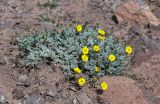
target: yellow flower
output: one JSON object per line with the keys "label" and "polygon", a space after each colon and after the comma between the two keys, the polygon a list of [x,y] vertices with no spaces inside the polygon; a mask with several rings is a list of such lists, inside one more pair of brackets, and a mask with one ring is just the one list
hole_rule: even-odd
{"label": "yellow flower", "polygon": [[99,29],[98,32],[100,35],[105,35],[105,31],[101,29]]}
{"label": "yellow flower", "polygon": [[82,55],[82,60],[84,61],[88,61],[88,56],[86,55]]}
{"label": "yellow flower", "polygon": [[80,74],[82,71],[83,70],[79,70],[81,69],[77,67],[73,69],[76,73]]}
{"label": "yellow flower", "polygon": [[79,78],[78,81],[78,85],[80,86],[84,86],[85,82],[86,84],[86,79],[82,77],[83,78]]}
{"label": "yellow flower", "polygon": [[98,45],[94,45],[93,49],[95,49],[93,50],[97,52],[101,49],[100,48]]}
{"label": "yellow flower", "polygon": [[76,28],[77,31],[80,32],[81,32],[83,28],[82,25],[77,25]]}
{"label": "yellow flower", "polygon": [[102,82],[100,86],[101,86],[102,90],[107,90],[108,86],[109,85],[105,82]]}
{"label": "yellow flower", "polygon": [[96,77],[94,77],[95,82],[98,78]]}
{"label": "yellow flower", "polygon": [[95,69],[96,72],[99,72],[100,70],[99,66],[98,68],[97,66]]}
{"label": "yellow flower", "polygon": [[125,52],[129,54],[131,54],[133,50],[131,46],[127,46],[125,49]]}
{"label": "yellow flower", "polygon": [[98,39],[100,40],[104,40],[106,38],[104,36],[100,35],[98,35]]}
{"label": "yellow flower", "polygon": [[112,54],[110,54],[108,58],[109,61],[112,62],[116,60],[116,56]]}
{"label": "yellow flower", "polygon": [[84,54],[88,54],[89,50],[87,46],[84,46],[82,49],[82,53]]}

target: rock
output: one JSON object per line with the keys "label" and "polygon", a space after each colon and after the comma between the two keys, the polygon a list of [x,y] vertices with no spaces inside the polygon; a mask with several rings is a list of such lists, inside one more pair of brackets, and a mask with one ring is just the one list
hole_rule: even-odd
{"label": "rock", "polygon": [[58,73],[62,74],[61,70],[58,69],[60,69],[60,65],[57,65],[53,63],[52,62],[51,66],[50,66],[53,71]]}
{"label": "rock", "polygon": [[56,86],[53,87],[48,89],[47,94],[47,96],[53,97],[53,98],[57,95],[58,91]]}
{"label": "rock", "polygon": [[16,22],[14,26],[20,29],[27,29],[28,27],[28,25],[22,21],[17,21],[19,22]]}
{"label": "rock", "polygon": [[108,83],[109,86],[107,91],[103,91],[103,93],[101,97],[103,98],[104,102],[110,102],[112,104],[148,104],[146,100],[144,99],[143,94],[139,88],[134,84],[137,83],[133,80],[125,77],[115,76],[117,77],[108,77],[107,76],[103,77],[100,81],[102,82],[103,81],[107,83]]}
{"label": "rock", "polygon": [[15,90],[14,88],[12,92],[13,96],[13,99],[17,99],[18,100],[24,97],[24,93],[22,89],[15,88]]}
{"label": "rock", "polygon": [[23,86],[27,87],[30,86],[31,83],[27,75],[23,75],[19,76],[19,77],[16,84],[19,86]]}
{"label": "rock", "polygon": [[77,98],[78,102],[81,104],[91,104],[92,100],[88,97],[86,93],[82,92],[81,91]]}
{"label": "rock", "polygon": [[154,51],[160,51],[160,46],[159,48],[160,44],[160,40],[152,39],[144,35],[142,35],[143,41],[144,41],[144,45],[148,47],[146,48],[148,48]]}
{"label": "rock", "polygon": [[5,96],[1,91],[0,94],[0,104],[6,104],[7,102],[7,100]]}
{"label": "rock", "polygon": [[145,34],[146,30],[141,26],[136,24],[136,25],[131,26],[129,29],[129,34],[138,35],[140,35]]}
{"label": "rock", "polygon": [[92,89],[88,87],[85,87],[81,90],[86,93],[87,96],[91,99],[96,99],[97,98],[97,94],[94,88]]}
{"label": "rock", "polygon": [[64,88],[64,86],[66,82],[65,83],[66,80],[62,78],[60,80],[55,83],[57,84],[55,84],[58,90],[58,92],[61,92]]}
{"label": "rock", "polygon": [[4,65],[8,62],[3,58],[1,57],[0,60],[0,65]]}
{"label": "rock", "polygon": [[148,96],[152,95],[152,97],[156,99],[156,98],[160,98],[160,62],[159,64],[160,60],[160,54],[158,53],[154,54],[152,54],[151,57],[140,65],[133,65],[136,67],[132,69],[135,75],[139,78],[139,82],[140,82],[144,85],[140,85],[144,87],[143,91],[148,93],[144,96]]}
{"label": "rock", "polygon": [[78,102],[76,98],[74,98],[72,102],[74,103],[72,104],[77,104]]}
{"label": "rock", "polygon": [[22,103],[23,104],[46,104],[44,103],[44,99],[40,94],[40,93],[38,89],[37,89],[33,91],[30,95],[26,97],[27,98],[23,100]]}
{"label": "rock", "polygon": [[154,15],[146,4],[144,4],[142,5],[137,2],[131,1],[130,1],[126,3],[121,6],[115,11],[115,15],[119,23],[121,23],[125,21],[133,23],[131,22],[139,22],[143,24],[149,24],[149,23],[153,25],[158,26],[160,25],[160,20]]}
{"label": "rock", "polygon": [[28,76],[26,75],[22,75],[19,77],[19,81],[24,82],[28,79]]}
{"label": "rock", "polygon": [[0,30],[6,29],[7,28],[11,26],[12,22],[8,20],[3,20],[5,21],[0,20]]}
{"label": "rock", "polygon": [[30,96],[25,100],[24,100],[22,104],[45,104],[44,101],[44,99],[40,96],[36,95],[32,95]]}

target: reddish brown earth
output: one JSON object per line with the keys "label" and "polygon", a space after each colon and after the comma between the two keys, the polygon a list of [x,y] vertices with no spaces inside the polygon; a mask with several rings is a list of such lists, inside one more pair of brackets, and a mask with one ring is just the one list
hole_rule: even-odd
{"label": "reddish brown earth", "polygon": [[[120,24],[116,24],[112,17],[114,13],[126,0],[60,0],[57,2],[57,6],[52,8],[38,5],[38,4],[43,4],[47,2],[47,0],[0,0],[0,103],[5,104],[74,104],[160,104],[160,44],[160,26],[156,26],[149,24],[143,24],[136,22],[125,22]],[[53,25],[61,23],[66,24],[76,20],[82,23],[85,21],[89,21],[89,23],[94,25],[98,22],[102,28],[107,29],[112,33],[120,38],[127,39],[129,43],[135,47],[131,65],[126,69],[126,75],[122,76],[106,76],[99,80],[105,81],[109,84],[109,88],[101,95],[93,88],[89,88],[89,84],[78,92],[73,91],[68,88],[68,84],[63,78],[63,74],[60,69],[52,64],[48,65],[44,64],[38,65],[39,70],[34,68],[32,69],[24,68],[17,64],[18,59],[19,51],[17,46],[13,44],[13,41],[16,36],[20,36],[25,35],[30,32],[39,31],[43,29],[47,29],[51,30]],[[158,18],[160,18],[160,0],[145,0],[153,14]],[[40,17],[44,16],[46,15],[54,21],[53,23],[44,20]]]}

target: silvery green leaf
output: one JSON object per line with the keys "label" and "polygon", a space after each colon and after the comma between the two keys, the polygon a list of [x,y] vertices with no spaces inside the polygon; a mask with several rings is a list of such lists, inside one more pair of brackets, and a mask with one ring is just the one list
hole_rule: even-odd
{"label": "silvery green leaf", "polygon": [[[96,28],[96,30],[90,26],[85,26],[82,32],[78,33],[76,32],[74,27],[68,28],[60,25],[57,27],[52,31],[48,32],[49,31],[44,31],[37,34],[32,34],[28,36],[23,38],[19,38],[19,45],[21,49],[25,52],[26,57],[26,65],[35,65],[39,62],[42,62],[47,60],[48,59],[53,59],[55,63],[61,64],[63,66],[63,70],[66,76],[67,75],[71,75],[71,68],[80,66],[81,67],[88,70],[90,72],[89,75],[95,75],[95,72],[92,70],[97,66],[103,69],[102,70],[98,76],[103,76],[105,73],[106,75],[105,70],[106,70],[110,73],[118,74],[125,69],[126,65],[129,63],[129,59],[125,59],[126,55],[124,49],[125,43],[117,41],[117,39],[112,35],[107,35],[105,39],[106,40],[101,41],[97,38],[98,34]],[[89,52],[88,57],[89,55],[89,61],[85,63],[81,60],[82,48],[82,47],[87,46],[88,46],[90,51]],[[110,53],[111,55],[111,53],[115,54],[117,58],[117,61],[110,63],[107,58]],[[96,45],[100,46],[100,50],[98,53],[94,52],[93,47],[93,45]]]}
{"label": "silvery green leaf", "polygon": [[89,38],[88,41],[88,42],[92,47],[94,44],[93,39]]}

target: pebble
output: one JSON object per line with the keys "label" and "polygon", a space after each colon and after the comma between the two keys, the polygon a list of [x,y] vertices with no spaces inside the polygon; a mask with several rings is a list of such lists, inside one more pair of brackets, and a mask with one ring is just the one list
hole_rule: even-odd
{"label": "pebble", "polygon": [[18,100],[24,97],[24,93],[22,89],[15,88],[15,90],[14,88],[12,92],[13,96],[13,99],[17,99]]}
{"label": "pebble", "polygon": [[6,104],[7,102],[7,100],[5,96],[1,91],[0,94],[0,104]]}
{"label": "pebble", "polygon": [[32,95],[28,96],[29,97],[25,100],[24,100],[22,104],[45,104],[44,101],[44,100],[41,96],[37,95]]}
{"label": "pebble", "polygon": [[16,84],[18,86],[23,86],[27,87],[31,85],[31,83],[28,76],[26,75],[23,75],[19,76],[19,77]]}
{"label": "pebble", "polygon": [[53,98],[57,95],[58,91],[56,87],[55,85],[55,87],[48,89],[47,94],[47,96],[53,97]]}
{"label": "pebble", "polygon": [[87,93],[81,92],[78,96],[77,98],[79,103],[82,104],[91,104],[92,100],[85,94]]}
{"label": "pebble", "polygon": [[1,57],[0,60],[0,65],[4,65],[8,62],[3,58]]}
{"label": "pebble", "polygon": [[28,95],[27,97],[26,95],[22,101],[22,104],[46,104],[44,103],[44,99],[40,94],[40,93],[39,89],[36,89],[29,94]]}

